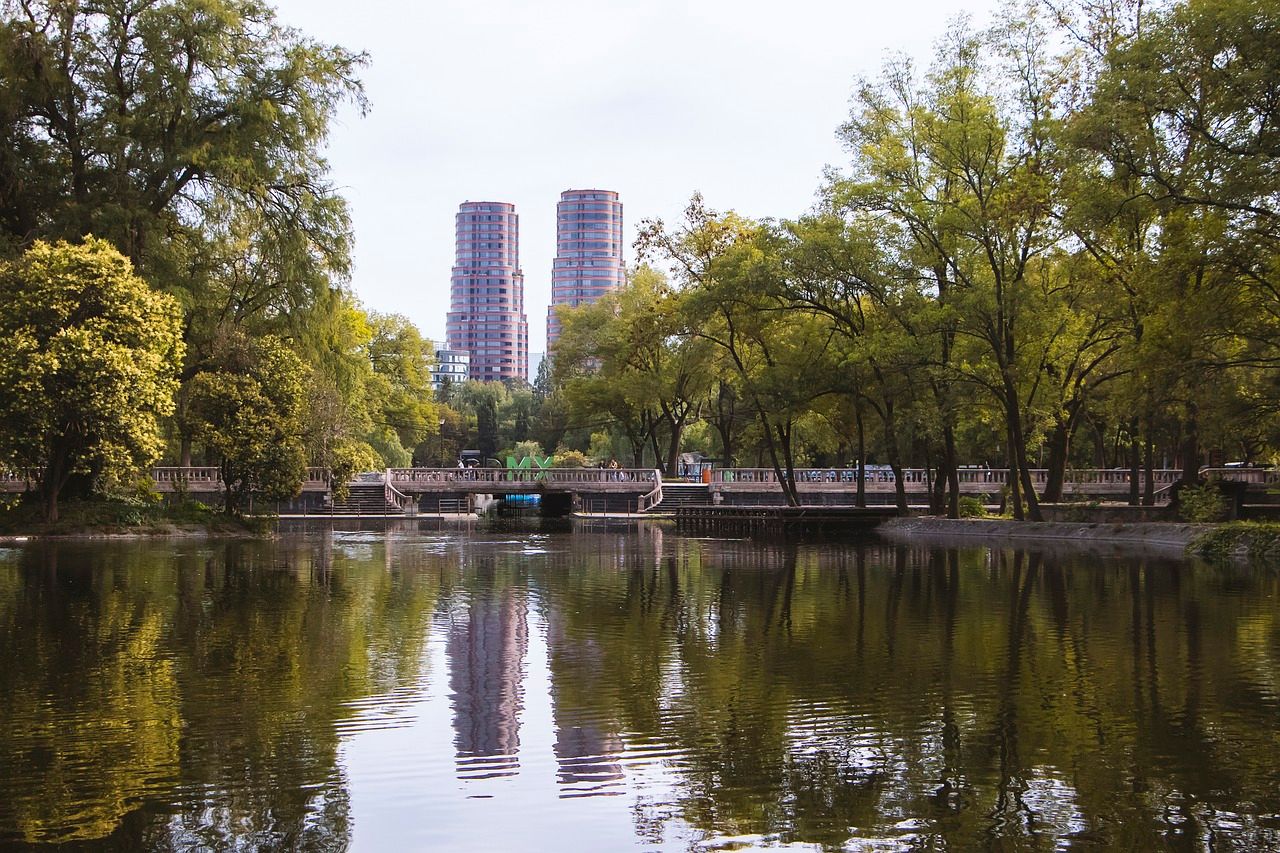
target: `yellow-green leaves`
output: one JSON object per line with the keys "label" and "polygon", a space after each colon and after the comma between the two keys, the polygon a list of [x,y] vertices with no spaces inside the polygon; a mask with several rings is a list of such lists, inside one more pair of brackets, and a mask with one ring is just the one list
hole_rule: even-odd
{"label": "yellow-green leaves", "polygon": [[0,444],[0,464],[43,469],[45,499],[52,521],[56,516],[57,495],[70,473],[93,473],[108,479],[121,477],[153,462],[162,450],[158,419],[171,414],[183,350],[179,307],[171,297],[153,291],[133,273],[131,263],[105,241],[89,238],[82,245],[37,243],[15,261],[0,266]]}
{"label": "yellow-green leaves", "polygon": [[252,341],[240,336],[228,341],[218,357],[218,368],[199,372],[189,385],[189,419],[195,436],[221,459],[226,512],[239,513],[251,493],[271,502],[295,496],[300,489],[305,470],[303,419],[308,372],[302,361],[276,337],[266,336]]}

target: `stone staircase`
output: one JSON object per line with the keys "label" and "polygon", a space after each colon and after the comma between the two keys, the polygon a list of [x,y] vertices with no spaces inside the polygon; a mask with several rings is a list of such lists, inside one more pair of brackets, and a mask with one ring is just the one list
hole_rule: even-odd
{"label": "stone staircase", "polygon": [[703,483],[664,482],[662,486],[662,499],[648,511],[652,513],[671,513],[678,507],[701,506],[711,506],[711,498],[709,486]]}
{"label": "stone staircase", "polygon": [[333,500],[332,515],[357,516],[374,516],[403,515],[404,511],[397,505],[386,500],[385,486],[381,483],[352,483],[349,487],[349,492],[345,500]]}

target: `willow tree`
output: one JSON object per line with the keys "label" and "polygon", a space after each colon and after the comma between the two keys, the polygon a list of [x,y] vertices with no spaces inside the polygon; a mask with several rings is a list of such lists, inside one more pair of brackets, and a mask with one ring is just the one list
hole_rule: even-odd
{"label": "willow tree", "polygon": [[685,323],[693,335],[713,347],[719,365],[733,377],[735,392],[746,402],[758,426],[760,437],[788,505],[799,505],[801,498],[795,481],[796,453],[802,422],[818,399],[834,392],[837,385],[834,334],[828,323],[792,308],[787,293],[783,248],[774,230],[731,213],[721,214],[704,206],[700,196],[694,196],[679,227],[670,230],[658,220],[643,225],[641,243],[646,251],[670,261],[684,284],[680,294]]}
{"label": "willow tree", "polygon": [[640,266],[621,289],[594,304],[561,311],[566,330],[557,344],[555,362],[570,409],[585,423],[605,416],[614,420],[632,446],[634,464],[639,468],[646,442],[652,450],[657,464],[667,476],[675,476],[685,428],[698,417],[710,382],[709,346],[690,330],[682,309],[681,296],[661,273],[649,266]]}
{"label": "willow tree", "polygon": [[327,166],[319,154],[336,106],[348,97],[363,102],[356,73],[364,57],[309,39],[278,22],[270,5],[252,0],[131,0],[102,4],[69,3],[58,0],[5,0],[0,33],[0,129],[8,144],[0,148],[0,223],[5,233],[19,240],[48,235],[77,239],[90,231],[113,241],[147,274],[149,261],[176,229],[202,225],[210,203],[220,199],[235,209],[251,209],[270,226],[322,226],[328,218],[346,216],[325,175]]}
{"label": "willow tree", "polygon": [[36,238],[78,240],[90,232],[117,245],[151,287],[175,294],[182,305],[187,356],[183,381],[213,366],[219,342],[234,329],[289,338],[323,376],[331,371],[310,354],[324,348],[325,312],[342,314],[342,300],[334,298],[348,277],[351,230],[347,206],[331,182],[322,152],[336,111],[347,101],[365,107],[358,74],[365,57],[309,38],[279,22],[271,6],[259,0],[127,0],[94,4],[44,0],[0,0],[0,244],[21,247]]}

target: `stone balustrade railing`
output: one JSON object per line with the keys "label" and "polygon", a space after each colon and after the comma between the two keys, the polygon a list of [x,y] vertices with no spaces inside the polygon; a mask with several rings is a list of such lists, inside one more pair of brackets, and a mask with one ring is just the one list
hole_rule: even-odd
{"label": "stone balustrade railing", "polygon": [[[795,482],[801,486],[856,487],[860,471],[855,468],[807,468],[795,468]],[[1106,486],[1127,489],[1130,481],[1129,469],[1069,469],[1063,483],[1068,486]],[[777,472],[770,468],[724,468],[712,470],[712,482],[732,487],[736,485],[774,484],[778,482]],[[1008,469],[960,468],[957,474],[962,490],[967,486],[976,491],[984,485],[999,489],[1008,483]],[[866,470],[866,489],[876,491],[893,491],[896,487],[896,476],[891,469],[877,466]],[[919,468],[902,469],[902,479],[907,491],[924,491],[933,482],[938,472]],[[1181,469],[1158,469],[1153,472],[1153,483],[1158,487],[1171,485],[1180,480]],[[1207,475],[1233,480],[1232,473],[1262,469],[1208,469]],[[1030,473],[1034,484],[1040,488],[1048,483],[1048,469],[1033,469]],[[1140,482],[1145,484],[1145,474],[1141,474]]]}
{"label": "stone balustrade railing", "polygon": [[[455,482],[473,488],[477,484],[540,484],[557,486],[629,484],[646,485],[652,489],[662,483],[660,473],[654,469],[544,468],[508,469],[486,468],[394,468],[359,476],[395,489],[439,488]],[[157,488],[163,491],[185,490],[213,491],[221,488],[220,469],[214,466],[156,467],[152,472]],[[1127,469],[1068,469],[1063,483],[1070,492],[1093,486],[1102,493],[1128,491],[1131,472]],[[856,468],[804,468],[795,469],[796,482],[803,488],[844,490],[857,487],[859,472]],[[777,473],[771,468],[721,468],[711,470],[711,482],[721,488],[777,486]],[[1280,485],[1280,468],[1223,467],[1201,469],[1202,477],[1267,486]],[[962,490],[977,492],[1005,487],[1008,479],[1008,469],[959,468],[958,477]],[[40,479],[36,470],[0,471],[0,491],[19,492],[35,487]],[[894,491],[897,483],[893,471],[877,465],[866,470],[867,491]],[[902,469],[903,482],[908,492],[926,491],[936,473],[919,467]],[[309,491],[328,489],[330,476],[328,468],[308,467],[303,488]],[[1181,479],[1181,469],[1158,469],[1152,472],[1155,488],[1163,491]],[[1032,469],[1032,481],[1039,489],[1048,482],[1048,469]],[[1140,472],[1139,481],[1145,487],[1146,472]]]}
{"label": "stone balustrade railing", "polygon": [[489,483],[500,484],[523,483],[541,483],[561,485],[601,483],[625,483],[652,484],[660,480],[660,474],[653,469],[546,468],[540,469],[459,468],[395,468],[387,470],[390,482],[397,487],[449,483]]}

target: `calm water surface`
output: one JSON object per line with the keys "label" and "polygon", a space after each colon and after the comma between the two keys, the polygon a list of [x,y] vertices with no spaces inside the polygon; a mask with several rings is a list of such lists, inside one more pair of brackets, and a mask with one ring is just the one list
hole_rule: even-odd
{"label": "calm water surface", "polygon": [[846,850],[1280,850],[1280,580],[1274,570],[1163,559],[863,543],[789,545],[683,538],[658,528],[507,528],[305,533],[271,542],[138,542],[36,544],[0,549],[0,847],[138,850],[731,850],[763,848]]}

